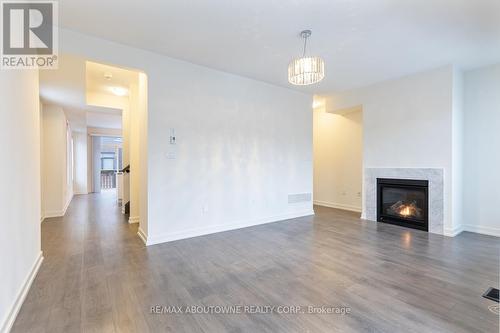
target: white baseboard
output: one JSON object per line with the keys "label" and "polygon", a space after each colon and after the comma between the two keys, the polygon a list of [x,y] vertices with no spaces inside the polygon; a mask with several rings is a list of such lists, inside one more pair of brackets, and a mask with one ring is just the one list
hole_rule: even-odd
{"label": "white baseboard", "polygon": [[450,237],[454,237],[458,235],[462,232],[464,231],[464,230],[463,226],[456,226],[458,227],[450,228],[444,228],[443,233],[446,236]]}
{"label": "white baseboard", "polygon": [[329,202],[323,201],[315,200],[314,203],[316,205],[328,207],[333,208],[355,212],[361,213],[362,210],[361,207],[355,206],[356,205],[351,205],[336,203]]}
{"label": "white baseboard", "polygon": [[139,223],[140,219],[141,218],[137,216],[135,217],[130,216],[128,222],[130,224],[132,224]]}
{"label": "white baseboard", "polygon": [[44,220],[48,218],[60,217],[64,216],[64,214],[65,212],[61,210],[62,211],[51,211],[45,212],[44,216]]}
{"label": "white baseboard", "polygon": [[145,235],[143,231],[140,228],[138,234],[147,246],[173,241],[211,234],[221,232],[255,226],[263,224],[277,222],[285,220],[307,216],[314,215],[313,209],[305,211],[285,214],[263,218],[223,225],[217,225],[208,227],[184,230],[179,232],[169,233],[153,236]]}
{"label": "white baseboard", "polygon": [[138,229],[138,233],[137,233],[138,235],[144,243],[146,246],[147,244],[147,236],[140,226]]}
{"label": "white baseboard", "polygon": [[73,194],[69,200],[68,200],[63,209],[64,210],[52,211],[48,211],[43,213],[42,218],[42,223],[45,219],[50,218],[61,217],[65,216],[67,210],[73,198]]}
{"label": "white baseboard", "polygon": [[462,230],[467,231],[482,234],[500,237],[500,228],[496,227],[483,226],[479,225],[464,225]]}
{"label": "white baseboard", "polygon": [[64,210],[63,213],[62,217],[63,216],[65,215],[68,208],[74,196],[74,194],[72,194],[70,198],[69,198],[65,204]]}
{"label": "white baseboard", "polygon": [[43,260],[43,254],[41,250],[31,269],[28,275],[25,279],[20,290],[17,295],[16,299],[10,311],[7,316],[1,324],[0,328],[0,332],[4,333],[8,333],[11,329],[26,297],[34,279],[36,276]]}
{"label": "white baseboard", "polygon": [[444,228],[444,234],[445,236],[454,237],[458,235],[462,232],[465,231],[470,232],[487,235],[493,236],[500,237],[500,228],[487,226],[475,225],[466,224],[466,225],[459,226],[452,229],[448,228]]}

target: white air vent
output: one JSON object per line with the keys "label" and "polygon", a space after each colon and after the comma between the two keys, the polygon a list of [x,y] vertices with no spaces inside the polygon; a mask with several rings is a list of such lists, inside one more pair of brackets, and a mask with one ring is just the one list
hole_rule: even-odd
{"label": "white air vent", "polygon": [[312,195],[311,193],[302,193],[298,194],[289,194],[288,197],[288,203],[290,204],[294,203],[309,202],[311,201]]}

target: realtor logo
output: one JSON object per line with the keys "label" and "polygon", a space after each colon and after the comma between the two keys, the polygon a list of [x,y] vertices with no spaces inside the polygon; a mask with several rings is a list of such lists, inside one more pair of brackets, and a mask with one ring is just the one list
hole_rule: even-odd
{"label": "realtor logo", "polygon": [[37,68],[57,68],[57,2],[53,1],[1,1],[2,33],[2,43],[1,65],[2,69]]}

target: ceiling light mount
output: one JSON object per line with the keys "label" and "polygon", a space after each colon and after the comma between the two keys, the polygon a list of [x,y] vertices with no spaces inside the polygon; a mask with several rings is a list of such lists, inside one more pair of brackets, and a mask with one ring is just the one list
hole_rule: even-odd
{"label": "ceiling light mount", "polygon": [[307,45],[307,39],[312,35],[312,31],[310,30],[302,30],[300,34],[301,38],[305,39],[304,40],[304,41],[303,55],[301,56],[305,57]]}
{"label": "ceiling light mount", "polygon": [[123,87],[115,86],[117,87],[110,87],[109,90],[115,95],[121,97],[128,95],[128,89]]}
{"label": "ceiling light mount", "polygon": [[296,85],[308,85],[316,83],[322,80],[325,76],[324,71],[324,62],[321,58],[316,56],[310,57],[306,57],[307,44],[307,40],[312,34],[312,30],[304,30],[300,32],[300,37],[304,39],[303,53],[301,58],[297,58],[291,61],[288,67],[288,79],[291,84]]}
{"label": "ceiling light mount", "polygon": [[312,32],[311,30],[303,30],[302,32],[301,30],[300,36],[303,38],[307,38],[311,36]]}

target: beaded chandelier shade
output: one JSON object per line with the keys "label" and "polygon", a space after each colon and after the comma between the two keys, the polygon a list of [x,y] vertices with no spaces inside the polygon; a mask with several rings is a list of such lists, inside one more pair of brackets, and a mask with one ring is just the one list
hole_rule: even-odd
{"label": "beaded chandelier shade", "polygon": [[314,56],[306,57],[307,38],[311,35],[311,30],[305,30],[301,32],[301,37],[304,38],[304,45],[303,56],[300,58],[293,59],[290,63],[288,67],[288,79],[291,84],[296,85],[308,85],[313,84],[319,82],[324,78],[325,74],[325,68],[324,61],[320,57]]}

